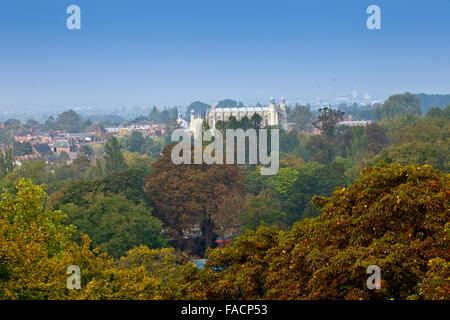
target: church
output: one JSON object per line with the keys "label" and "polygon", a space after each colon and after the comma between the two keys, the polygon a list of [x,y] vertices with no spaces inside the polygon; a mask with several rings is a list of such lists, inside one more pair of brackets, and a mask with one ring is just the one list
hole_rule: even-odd
{"label": "church", "polygon": [[[255,114],[261,116],[263,126],[279,126],[286,131],[288,128],[285,99],[283,97],[280,103],[276,102],[272,96],[269,106],[239,107],[217,107],[213,105],[206,111],[206,120],[211,128],[215,128],[216,123],[219,121],[228,121],[231,116],[235,117],[238,121],[245,117],[251,118]],[[201,131],[203,119],[199,116],[196,117],[192,109],[189,129],[192,134],[195,134]]]}

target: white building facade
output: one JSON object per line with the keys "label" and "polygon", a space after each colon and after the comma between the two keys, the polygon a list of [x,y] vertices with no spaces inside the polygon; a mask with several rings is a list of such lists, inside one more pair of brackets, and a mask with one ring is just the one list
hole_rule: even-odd
{"label": "white building facade", "polygon": [[[276,102],[275,99],[271,98],[269,106],[241,107],[217,107],[213,105],[206,113],[206,120],[211,128],[215,128],[216,123],[220,121],[228,121],[232,115],[238,121],[245,117],[249,119],[255,114],[258,114],[262,120],[262,126],[266,127],[269,126],[279,126],[286,131],[288,128],[285,99],[283,97],[280,103]],[[204,119],[198,116],[196,117],[192,110],[191,115],[190,132],[195,134],[196,133],[201,132],[202,123]]]}

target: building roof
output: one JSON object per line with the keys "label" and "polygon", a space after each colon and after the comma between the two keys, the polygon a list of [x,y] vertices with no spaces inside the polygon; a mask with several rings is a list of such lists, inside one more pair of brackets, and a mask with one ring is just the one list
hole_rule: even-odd
{"label": "building roof", "polygon": [[48,144],[42,143],[36,143],[38,144],[34,144],[33,147],[36,152],[42,154],[48,154],[52,152]]}
{"label": "building roof", "polygon": [[358,126],[364,126],[370,123],[370,120],[362,120],[358,121],[350,120],[345,120],[347,121],[342,121],[338,123],[337,122],[337,126],[347,126],[351,127]]}
{"label": "building roof", "polygon": [[101,125],[99,122],[93,122],[85,131],[85,132],[90,133],[98,133],[102,134],[106,133],[106,131]]}
{"label": "building roof", "polygon": [[60,148],[69,148],[70,146],[69,142],[66,140],[57,140],[53,143],[53,147]]}
{"label": "building roof", "polygon": [[209,108],[208,113],[212,113],[214,112],[218,113],[225,112],[262,112],[260,111],[269,112],[271,108],[267,107],[234,107],[228,108],[224,107],[226,108],[216,108],[210,109]]}

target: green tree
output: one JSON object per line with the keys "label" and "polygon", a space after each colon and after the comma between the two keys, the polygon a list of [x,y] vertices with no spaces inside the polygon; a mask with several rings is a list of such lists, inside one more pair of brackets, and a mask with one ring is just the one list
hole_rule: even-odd
{"label": "green tree", "polygon": [[7,150],[0,151],[0,179],[2,179],[7,175],[15,170],[16,164],[15,166],[15,161],[14,154],[12,149],[5,149]]}
{"label": "green tree", "polygon": [[313,125],[317,128],[330,140],[334,137],[335,132],[337,123],[343,120],[344,112],[338,110],[334,110],[330,107],[324,107],[319,109],[319,115],[313,123]]}
{"label": "green tree", "polygon": [[242,230],[257,229],[262,224],[276,226],[281,229],[286,229],[289,225],[287,214],[283,210],[278,200],[268,192],[263,192],[257,196],[251,197],[248,201],[247,205],[244,210],[240,213],[239,219],[242,224]]}
{"label": "green tree", "polygon": [[153,106],[150,112],[149,116],[149,120],[153,120],[154,122],[159,123],[161,122],[161,118],[159,110],[155,107],[157,106]]}
{"label": "green tree", "polygon": [[438,107],[432,107],[434,108],[430,108],[427,113],[427,117],[433,117],[438,118],[442,116],[442,110]]}
{"label": "green tree", "polygon": [[85,154],[89,157],[93,156],[94,152],[93,148],[89,144],[85,144],[80,147],[80,152],[84,153]]}
{"label": "green tree", "polygon": [[145,143],[145,138],[144,138],[142,133],[138,131],[133,131],[125,140],[125,149],[129,151],[130,152],[137,152],[141,153],[142,151],[143,146]]}
{"label": "green tree", "polygon": [[55,123],[58,128],[66,131],[72,133],[80,132],[81,124],[81,118],[74,110],[70,109],[70,110],[64,112],[58,115],[58,116]]}
{"label": "green tree", "polygon": [[374,123],[368,125],[364,128],[365,134],[367,138],[368,144],[368,150],[374,154],[375,155],[377,154],[384,148],[388,145],[388,140],[387,136],[385,132],[378,124]]}
{"label": "green tree", "polygon": [[104,155],[105,163],[105,168],[107,173],[112,173],[118,171],[124,170],[126,168],[126,164],[122,153],[119,141],[114,137],[112,137],[106,142],[105,147],[105,157]]}
{"label": "green tree", "polygon": [[308,107],[300,105],[297,105],[293,111],[289,114],[289,119],[295,123],[295,127],[297,131],[307,131],[312,124],[314,117],[312,113]]}
{"label": "green tree", "polygon": [[68,161],[70,161],[70,157],[68,153],[64,151],[63,151],[59,154],[58,158],[58,162],[62,163],[63,164],[67,164]]}
{"label": "green tree", "polygon": [[31,144],[28,142],[21,142],[15,141],[13,144],[13,151],[15,156],[20,156],[32,154],[33,151],[32,148]]}
{"label": "green tree", "polygon": [[161,221],[151,215],[151,210],[146,209],[142,204],[135,204],[124,197],[119,195],[113,195],[105,196],[101,194],[87,194],[85,197],[85,205],[81,206],[71,203],[60,206],[60,209],[67,214],[69,223],[76,225],[80,231],[88,235],[92,240],[94,246],[99,247],[110,255],[116,257],[120,257],[127,251],[139,245],[146,245],[152,248],[159,248],[165,245],[165,241],[160,234],[162,225]]}
{"label": "green tree", "polygon": [[403,94],[398,94],[390,96],[383,104],[383,105],[377,108],[373,111],[375,119],[380,120],[384,118],[391,118],[398,115],[411,114],[420,114],[420,100],[417,96],[407,92]]}

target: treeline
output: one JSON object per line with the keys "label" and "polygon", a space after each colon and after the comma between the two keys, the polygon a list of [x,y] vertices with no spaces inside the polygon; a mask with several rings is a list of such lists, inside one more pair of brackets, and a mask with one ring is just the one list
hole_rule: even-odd
{"label": "treeline", "polygon": [[[356,299],[449,299],[448,278],[450,270],[449,257],[449,177],[428,165],[423,166],[409,165],[382,165],[364,170],[358,179],[347,188],[336,188],[331,198],[314,196],[313,202],[323,211],[319,217],[302,220],[286,231],[280,231],[273,227],[260,226],[256,231],[248,231],[227,247],[207,251],[207,264],[200,270],[183,254],[171,249],[150,249],[146,246],[139,246],[132,249],[119,259],[112,259],[90,248],[91,244],[88,236],[83,235],[79,244],[70,240],[75,227],[64,225],[65,215],[47,205],[47,197],[42,188],[25,181],[19,183],[16,194],[4,193],[0,202],[0,298],[5,299]],[[378,265],[382,271],[382,290],[366,290],[366,270],[369,265]],[[81,290],[66,289],[66,267],[77,264],[81,271]]]}
{"label": "treeline", "polygon": [[[33,299],[99,298],[104,299],[294,299],[449,299],[448,281],[449,271],[449,187],[450,105],[443,109],[432,109],[425,115],[418,114],[415,100],[406,94],[392,97],[378,108],[382,119],[363,127],[344,127],[337,124],[344,118],[344,111],[322,108],[317,117],[305,106],[296,106],[290,113],[296,129],[288,132],[280,131],[280,168],[277,175],[260,176],[260,167],[253,165],[175,165],[171,160],[172,146],[162,140],[153,145],[137,133],[112,138],[102,147],[69,163],[65,158],[51,165],[41,161],[26,161],[17,167],[11,149],[0,153],[0,182],[5,191],[0,201],[0,298]],[[382,290],[371,292],[365,286],[367,265],[379,265],[383,275]],[[82,273],[82,289],[70,291],[65,288],[65,268],[73,264],[80,266]],[[259,128],[262,120],[256,117],[219,123],[218,128]],[[201,257],[209,259],[204,269],[197,269],[190,260]],[[321,135],[309,133],[311,128],[320,129]],[[31,281],[32,277],[41,277],[42,281]],[[40,184],[46,184],[48,194]]]}

